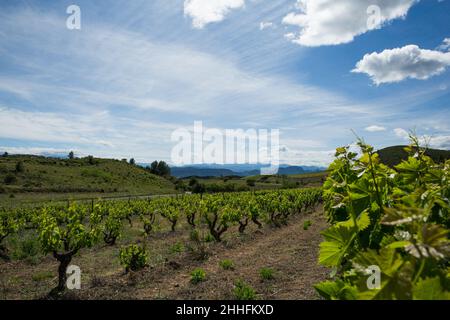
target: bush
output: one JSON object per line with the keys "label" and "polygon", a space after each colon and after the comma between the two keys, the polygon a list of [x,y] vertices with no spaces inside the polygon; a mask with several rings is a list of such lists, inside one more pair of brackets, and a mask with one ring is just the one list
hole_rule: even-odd
{"label": "bush", "polygon": [[264,268],[260,269],[260,272],[259,272],[262,279],[263,280],[273,280],[274,278],[274,273],[273,269],[269,268]]}
{"label": "bush", "polygon": [[197,284],[205,280],[206,276],[206,272],[203,269],[199,268],[197,269],[195,269],[191,274],[191,283],[196,284]]}
{"label": "bush", "polygon": [[303,228],[304,230],[308,230],[309,228],[312,224],[313,223],[309,220],[305,221],[304,220]]}
{"label": "bush", "polygon": [[210,234],[212,233],[208,233],[205,237],[204,240],[206,243],[210,243],[215,241],[214,237]]}
{"label": "bush", "polygon": [[25,171],[24,165],[22,161],[18,161],[20,162],[17,162],[15,169],[15,170],[17,173],[21,173]]}
{"label": "bush", "polygon": [[219,266],[225,270],[234,270],[234,265],[233,261],[226,259],[221,261],[220,261],[219,265],[221,265]]}
{"label": "bush", "polygon": [[185,249],[183,243],[179,242],[177,242],[177,243],[172,246],[171,245],[170,252],[173,253],[182,253]]}
{"label": "bush", "polygon": [[8,184],[12,184],[16,182],[17,180],[17,178],[12,174],[7,174],[4,179],[4,183],[8,185]]}
{"label": "bush", "polygon": [[137,271],[144,268],[147,264],[148,259],[148,255],[145,248],[134,244],[126,247],[123,247],[120,251],[120,263],[125,267],[127,274],[130,270],[133,271]]}
{"label": "bush", "polygon": [[238,280],[237,282],[236,280],[235,287],[233,292],[236,300],[255,300],[256,298],[256,293],[254,289],[243,281],[242,280]]}
{"label": "bush", "polygon": [[256,184],[256,180],[254,179],[247,179],[246,184],[247,182],[247,186],[252,187],[254,187]]}

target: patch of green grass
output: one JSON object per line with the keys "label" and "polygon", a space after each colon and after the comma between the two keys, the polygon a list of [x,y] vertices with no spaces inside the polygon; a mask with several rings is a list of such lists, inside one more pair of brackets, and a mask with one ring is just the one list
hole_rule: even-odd
{"label": "patch of green grass", "polygon": [[14,260],[24,260],[31,264],[36,264],[41,256],[41,247],[37,238],[37,235],[32,234],[28,234],[24,235],[22,233],[19,237],[19,235],[10,239],[11,255]]}
{"label": "patch of green grass", "polygon": [[204,240],[206,243],[210,243],[215,241],[214,237],[209,233],[205,236]]}
{"label": "patch of green grass", "polygon": [[274,278],[274,270],[270,268],[261,268],[259,272],[262,279],[263,280],[273,280]]}
{"label": "patch of green grass", "polygon": [[[120,195],[143,194],[152,194],[175,193],[174,184],[168,180],[152,174],[143,168],[123,161],[95,158],[91,162],[87,158],[69,159],[59,159],[25,155],[10,155],[6,157],[0,157],[0,184],[2,184],[2,192],[0,196],[0,206],[12,202],[7,196],[13,192],[16,196],[15,207],[19,200],[45,200],[79,198]],[[23,164],[25,171],[17,171],[16,167],[19,162]]]}
{"label": "patch of green grass", "polygon": [[312,224],[312,222],[310,220],[306,220],[305,222],[304,220],[303,227],[304,230],[308,230],[309,228]]}
{"label": "patch of green grass", "polygon": [[206,273],[203,269],[199,268],[196,268],[191,274],[191,283],[193,284],[197,284],[203,281],[205,281],[206,277]]}
{"label": "patch of green grass", "polygon": [[41,282],[52,278],[55,276],[54,272],[46,271],[41,271],[43,272],[39,272],[32,275],[32,280],[36,282]]}
{"label": "patch of green grass", "polygon": [[179,242],[176,243],[170,247],[170,253],[174,254],[179,253],[181,253],[185,251],[185,247],[183,243]]}
{"label": "patch of green grass", "polygon": [[220,261],[219,264],[222,269],[227,270],[234,270],[234,262],[228,259],[227,259]]}
{"label": "patch of green grass", "polygon": [[242,280],[237,280],[235,283],[235,287],[233,291],[234,297],[237,300],[255,300],[256,298],[256,291],[249,285]]}

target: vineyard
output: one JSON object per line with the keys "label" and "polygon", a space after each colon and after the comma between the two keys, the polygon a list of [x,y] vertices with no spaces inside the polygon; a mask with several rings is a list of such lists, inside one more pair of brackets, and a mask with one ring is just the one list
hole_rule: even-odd
{"label": "vineyard", "polygon": [[[57,285],[51,291],[48,297],[58,297],[64,293],[67,279],[67,269],[75,257],[79,257],[94,247],[107,247],[114,248],[116,258],[126,273],[133,273],[149,266],[148,261],[153,251],[152,240],[161,236],[166,237],[169,233],[181,238],[178,228],[187,232],[191,255],[200,260],[208,259],[210,243],[222,243],[228,233],[236,233],[241,236],[246,234],[249,228],[261,229],[265,227],[279,229],[287,225],[290,218],[313,210],[321,200],[322,193],[320,188],[253,192],[207,195],[188,195],[153,199],[125,201],[106,201],[88,204],[74,202],[65,206],[45,206],[40,208],[7,210],[1,213],[0,237],[1,241],[1,255],[3,260],[8,261],[10,257],[9,238],[27,238],[37,242],[40,250],[46,255],[43,259],[53,258],[57,265]],[[133,235],[128,234],[131,227],[134,231]]]}
{"label": "vineyard", "polygon": [[[22,290],[31,288],[27,298],[117,298],[258,299],[287,298],[352,300],[357,299],[450,300],[449,231],[450,161],[436,164],[413,136],[413,144],[405,150],[410,157],[394,167],[383,165],[374,149],[359,140],[359,155],[346,147],[337,149],[335,161],[330,166],[327,178],[322,188],[188,195],[144,199],[101,201],[86,203],[74,201],[64,205],[49,204],[41,207],[6,209],[0,212],[0,262],[2,267],[0,292],[7,298],[23,298]],[[89,275],[90,283],[82,285],[89,290],[74,293],[67,290],[68,268],[75,264]],[[32,284],[23,280],[34,272]]]}

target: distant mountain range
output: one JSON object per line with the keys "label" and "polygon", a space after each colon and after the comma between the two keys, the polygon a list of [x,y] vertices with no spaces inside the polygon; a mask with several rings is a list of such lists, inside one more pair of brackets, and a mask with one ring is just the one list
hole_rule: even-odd
{"label": "distant mountain range", "polygon": [[[228,165],[222,165],[210,164],[208,165],[196,165],[181,167],[171,167],[171,174],[177,178],[196,177],[211,177],[234,176],[244,177],[251,176],[260,175],[262,167],[268,167],[268,165],[248,165],[250,164],[238,165],[234,164]],[[322,167],[308,166],[297,166],[281,165],[278,171],[278,174],[283,175],[290,175],[308,173],[324,171],[326,168]]]}

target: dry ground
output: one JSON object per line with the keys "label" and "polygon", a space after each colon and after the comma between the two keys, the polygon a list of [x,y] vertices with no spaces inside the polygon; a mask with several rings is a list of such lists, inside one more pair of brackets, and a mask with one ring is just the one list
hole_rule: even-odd
{"label": "dry ground", "polygon": [[[120,245],[131,243],[137,238],[142,239],[139,227],[136,222],[133,228],[128,228],[124,237],[117,246],[109,247],[102,245],[89,250],[85,250],[74,258],[72,264],[80,266],[82,273],[82,289],[68,293],[66,297],[72,299],[233,299],[233,288],[236,280],[241,279],[254,288],[259,299],[319,299],[312,285],[326,278],[328,271],[317,264],[318,247],[321,240],[320,231],[327,227],[321,208],[311,213],[304,213],[291,218],[287,226],[280,228],[265,227],[259,230],[254,226],[249,227],[245,235],[241,236],[236,230],[230,230],[222,243],[209,243],[207,250],[209,257],[205,260],[199,260],[189,247],[193,245],[189,239],[189,227],[182,223],[175,233],[161,231],[149,239],[144,240],[151,254],[150,266],[144,270],[134,273],[125,275],[117,257]],[[42,299],[55,286],[57,265],[51,256],[41,258],[37,264],[24,261],[0,262],[0,299]],[[190,282],[192,271],[196,268],[203,268],[207,275],[205,281],[195,285]],[[259,272],[261,268],[270,268],[274,270],[274,280],[262,280]],[[234,270],[223,270],[218,263],[226,258],[234,262]],[[303,223],[309,219],[313,225],[307,230],[303,230]]]}

